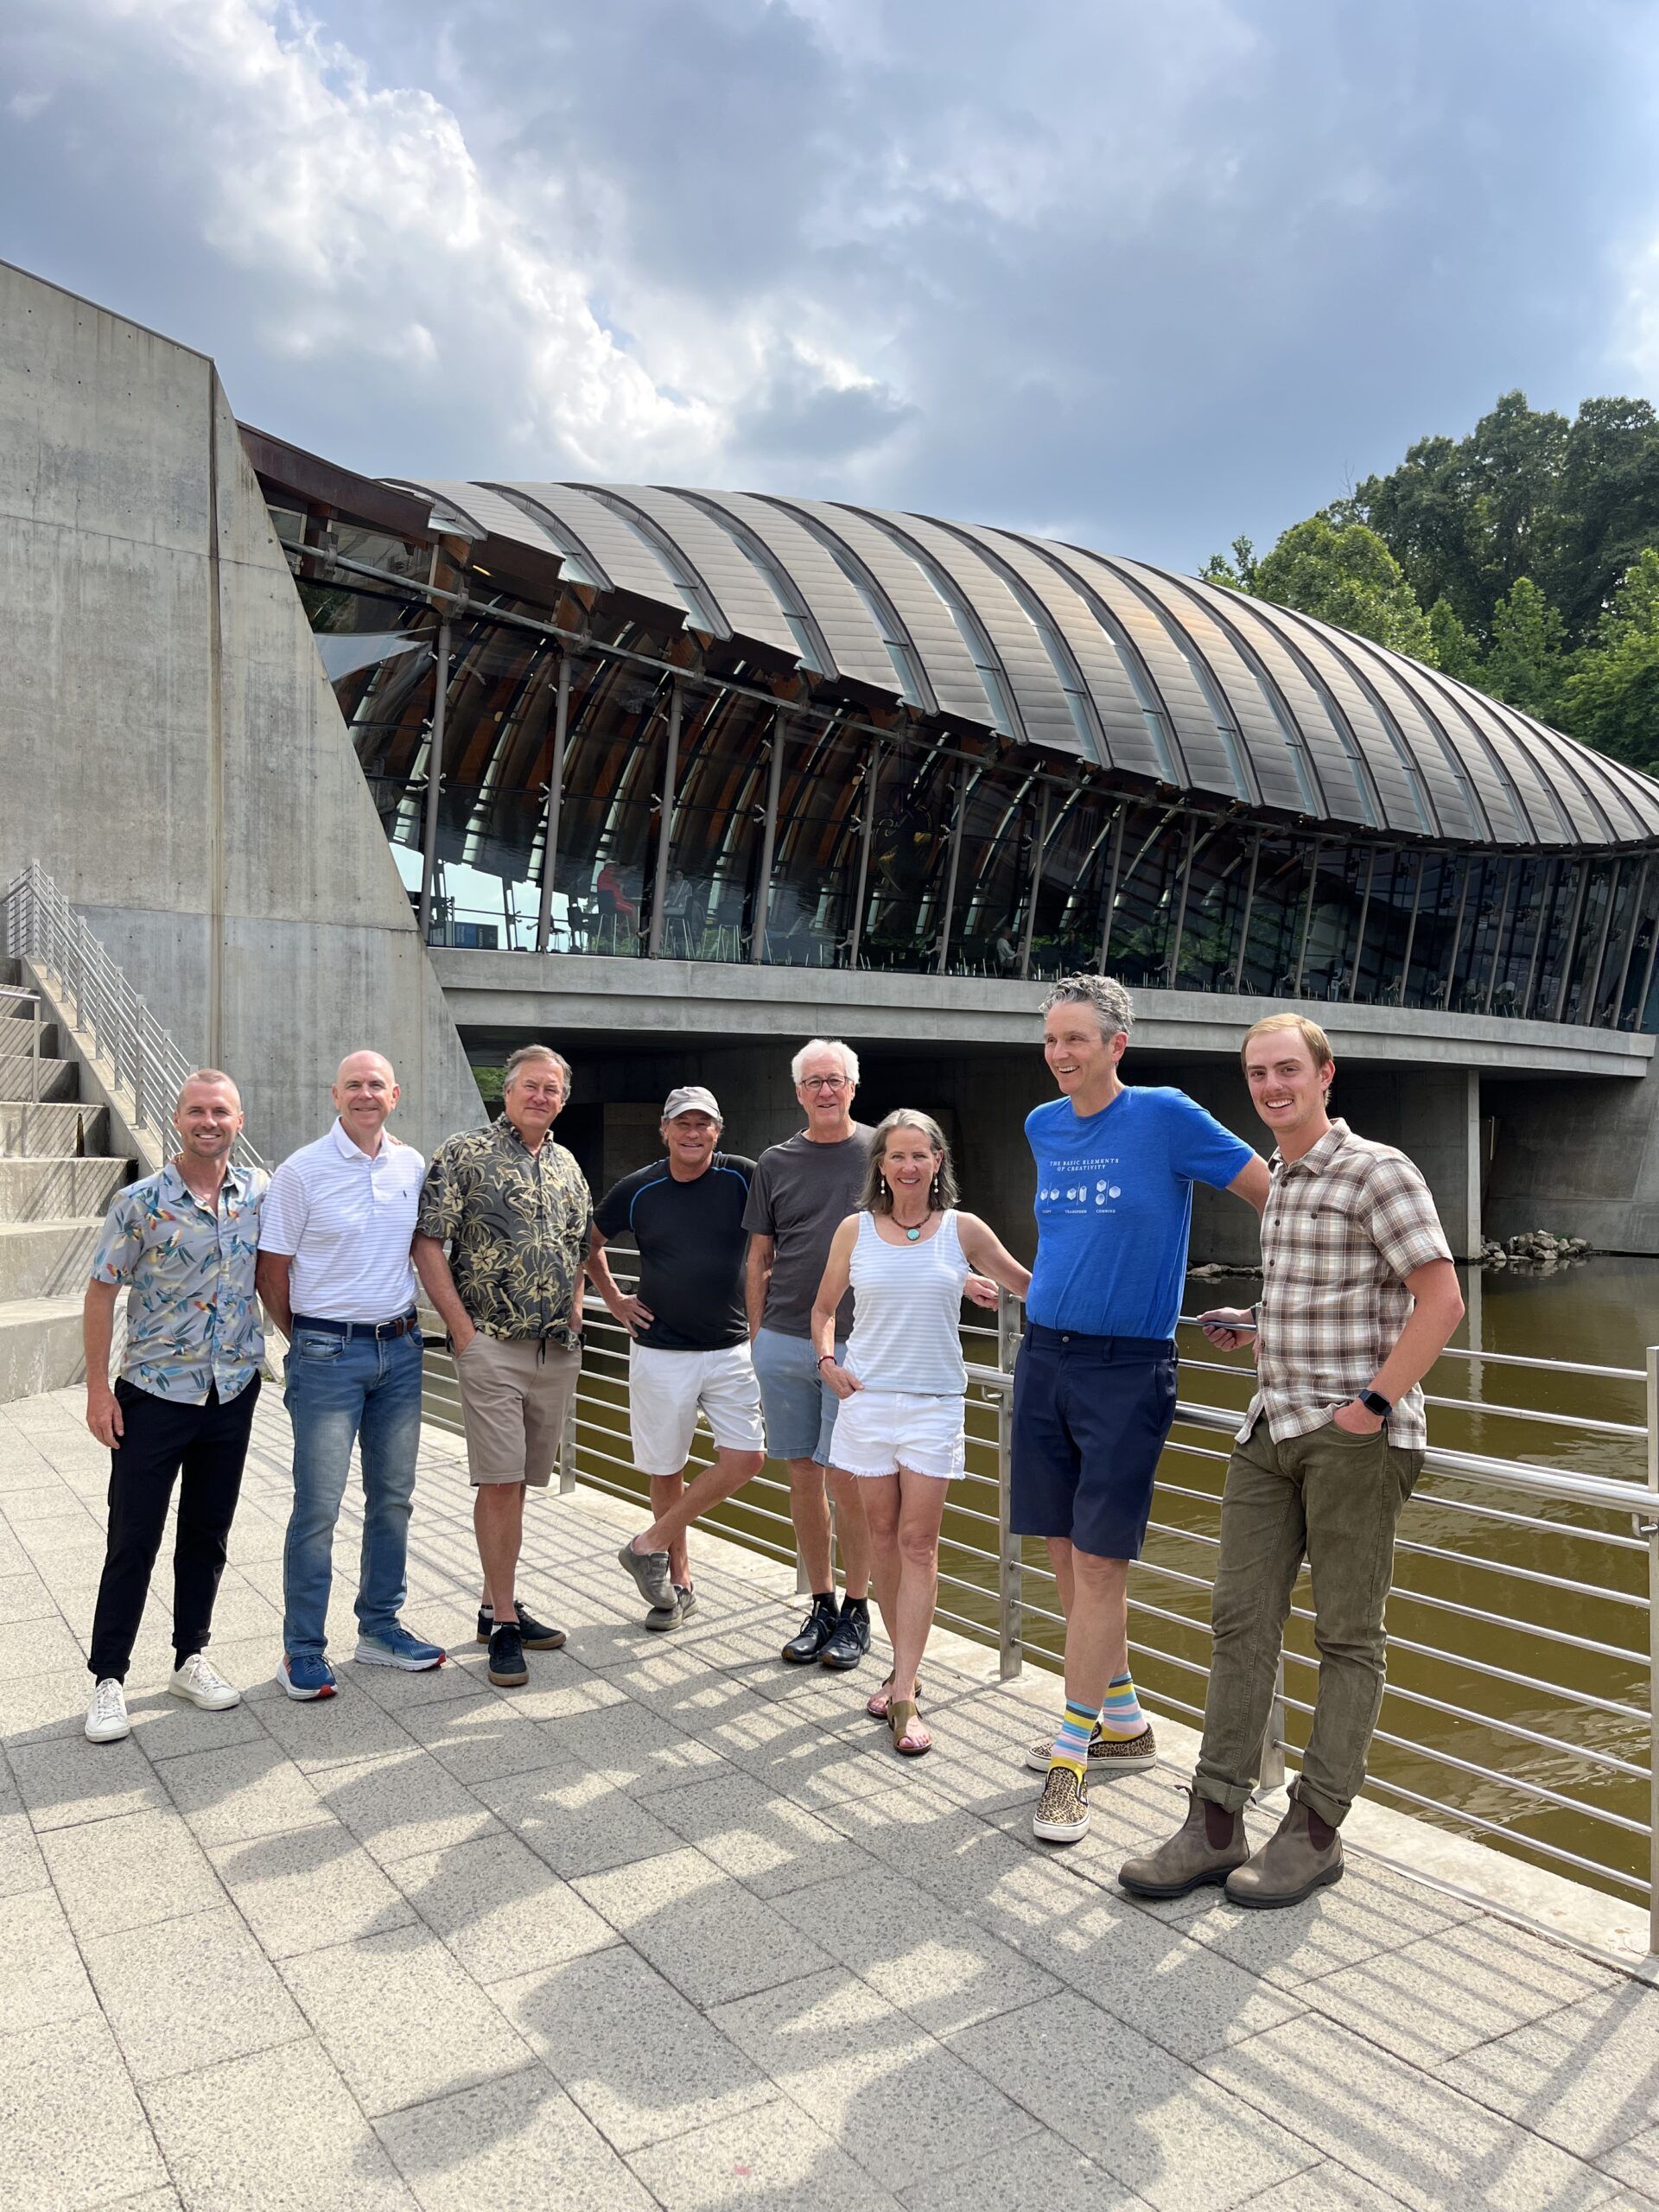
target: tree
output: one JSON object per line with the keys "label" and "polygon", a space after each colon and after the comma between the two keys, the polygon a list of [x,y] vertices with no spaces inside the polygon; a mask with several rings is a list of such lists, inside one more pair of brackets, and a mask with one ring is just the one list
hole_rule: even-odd
{"label": "tree", "polygon": [[1430,639],[1429,658],[1434,665],[1453,678],[1478,686],[1484,685],[1484,673],[1478,645],[1444,597],[1435,600],[1427,614]]}
{"label": "tree", "polygon": [[1649,772],[1659,768],[1659,547],[1645,547],[1625,573],[1599,626],[1596,642],[1584,652],[1564,689],[1565,726],[1588,744]]}
{"label": "tree", "polygon": [[1212,554],[1199,573],[1204,580],[1236,590],[1254,594],[1257,564],[1253,542],[1248,536],[1240,536],[1232,542],[1230,562],[1224,555]]}
{"label": "tree", "polygon": [[1554,722],[1560,715],[1563,689],[1571,671],[1571,662],[1564,652],[1564,626],[1560,614],[1529,577],[1518,577],[1507,596],[1499,600],[1494,611],[1492,644],[1484,664],[1484,683],[1497,697],[1541,720]]}
{"label": "tree", "polygon": [[1325,513],[1290,527],[1255,567],[1251,588],[1255,594],[1295,608],[1422,659],[1432,656],[1429,624],[1400,565],[1379,536],[1361,522],[1339,525]]}

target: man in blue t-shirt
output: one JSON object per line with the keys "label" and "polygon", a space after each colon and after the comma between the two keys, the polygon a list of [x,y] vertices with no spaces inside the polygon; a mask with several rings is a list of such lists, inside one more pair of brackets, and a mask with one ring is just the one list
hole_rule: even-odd
{"label": "man in blue t-shirt", "polygon": [[1046,1537],[1066,1623],[1065,1714],[1058,1736],[1032,1747],[1027,1763],[1048,1776],[1033,1828],[1043,1841],[1075,1841],[1087,1831],[1087,1774],[1145,1768],[1156,1758],[1152,1730],[1139,1706],[1129,1671],[1127,1636],[1127,1571],[1144,1541],[1156,1469],[1177,1402],[1175,1332],[1186,1264],[1193,1182],[1228,1190],[1261,1211],[1271,1185],[1267,1162],[1179,1090],[1126,1087],[1117,1076],[1133,1017],[1128,992],[1114,979],[1087,974],[1060,980],[1045,999],[1045,1058],[1063,1096],[1033,1111],[1025,1125],[1036,1164],[1039,1241],[1014,1382],[1011,1482],[1012,1531]]}

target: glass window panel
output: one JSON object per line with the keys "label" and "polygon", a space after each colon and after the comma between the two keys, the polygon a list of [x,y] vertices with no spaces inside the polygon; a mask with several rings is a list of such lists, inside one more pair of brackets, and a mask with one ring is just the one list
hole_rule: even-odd
{"label": "glass window panel", "polygon": [[1571,951],[1569,938],[1579,897],[1582,869],[1581,862],[1563,861],[1556,863],[1541,929],[1539,958],[1530,1009],[1534,1019],[1555,1020],[1565,995],[1566,971]]}
{"label": "glass window panel", "polygon": [[1637,1025],[1646,971],[1659,927],[1659,865],[1649,863],[1644,879],[1638,869],[1637,893],[1633,903],[1635,923],[1618,1017],[1618,1027],[1630,1030]]}
{"label": "glass window panel", "polygon": [[1574,1022],[1593,1019],[1589,1000],[1595,988],[1598,957],[1607,918],[1614,863],[1606,861],[1587,863],[1589,871],[1586,891],[1569,954],[1567,992],[1561,1019]]}
{"label": "glass window panel", "polygon": [[570,719],[555,889],[566,899],[565,925],[574,949],[622,957],[637,957],[646,948],[657,812],[666,732],[667,683],[628,663],[598,659],[573,666]]}
{"label": "glass window panel", "polygon": [[1351,979],[1351,965],[1365,891],[1366,855],[1344,845],[1324,842],[1319,847],[1312,891],[1313,911],[1301,957],[1301,996],[1338,1001],[1347,1000]]}
{"label": "glass window panel", "polygon": [[1099,963],[1116,824],[1120,810],[1103,793],[1078,787],[1052,791],[1033,929],[1030,975],[1042,979],[1094,970]]}
{"label": "glass window panel", "polygon": [[1254,839],[1249,830],[1237,823],[1200,823],[1193,848],[1180,954],[1176,965],[1175,982],[1178,988],[1217,991],[1235,989],[1240,951],[1239,938],[1249,883]]}
{"label": "glass window panel", "polygon": [[1012,977],[1019,975],[1033,861],[1042,810],[1040,789],[1033,778],[1001,773],[986,766],[969,771],[947,964],[949,973]]}
{"label": "glass window panel", "polygon": [[880,771],[861,957],[871,969],[925,969],[937,951],[938,910],[946,876],[957,762],[936,751],[884,750]]}
{"label": "glass window panel", "polygon": [[853,904],[856,888],[865,791],[873,742],[867,734],[839,724],[791,738],[785,758],[774,853],[766,958],[772,964],[829,967],[845,964],[849,957]]}
{"label": "glass window panel", "polygon": [[1442,1005],[1465,876],[1464,855],[1430,852],[1423,855],[1421,880],[1404,1003],[1411,1007],[1431,1010]]}
{"label": "glass window panel", "polygon": [[683,695],[673,836],[665,890],[661,947],[664,957],[734,963],[749,957],[753,925],[775,712],[762,701],[723,690]]}
{"label": "glass window panel", "polygon": [[1182,861],[1186,849],[1186,821],[1175,810],[1145,806],[1130,808],[1126,814],[1123,849],[1107,959],[1108,970],[1130,988],[1160,984],[1164,981]]}
{"label": "glass window panel", "polygon": [[1309,880],[1308,849],[1303,842],[1282,836],[1262,836],[1243,959],[1241,988],[1247,995],[1291,996]]}

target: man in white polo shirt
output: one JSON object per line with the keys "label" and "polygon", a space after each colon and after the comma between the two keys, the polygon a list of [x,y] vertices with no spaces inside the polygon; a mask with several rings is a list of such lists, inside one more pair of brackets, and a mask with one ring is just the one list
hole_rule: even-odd
{"label": "man in white polo shirt", "polygon": [[271,1321],[290,1341],[284,1392],[295,1436],[294,1498],[284,1551],[284,1651],[276,1678],[291,1699],[332,1698],[336,1680],[326,1656],[333,1539],[355,1443],[360,1439],[365,1514],[356,1662],[418,1672],[443,1663],[444,1649],[415,1637],[398,1619],[406,1594],[406,1547],[421,1420],[422,1351],[410,1249],[425,1164],[418,1151],[386,1138],[384,1127],[400,1096],[391,1065],[379,1053],[361,1051],[342,1061],[332,1090],[338,1117],[327,1135],[291,1154],[274,1173],[262,1216],[256,1284]]}

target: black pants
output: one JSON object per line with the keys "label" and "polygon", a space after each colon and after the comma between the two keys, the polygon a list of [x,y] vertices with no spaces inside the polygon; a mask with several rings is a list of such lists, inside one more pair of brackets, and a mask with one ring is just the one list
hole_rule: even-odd
{"label": "black pants", "polygon": [[174,1566],[174,1644],[179,1660],[207,1647],[260,1385],[257,1375],[232,1402],[221,1402],[214,1390],[200,1406],[167,1402],[119,1379],[114,1388],[123,1421],[123,1438],[111,1453],[106,1554],[96,1608],[89,1669],[95,1679],[124,1679],[141,1621],[175,1479],[181,1475]]}

